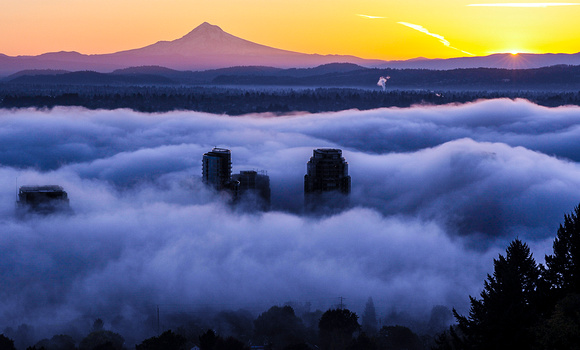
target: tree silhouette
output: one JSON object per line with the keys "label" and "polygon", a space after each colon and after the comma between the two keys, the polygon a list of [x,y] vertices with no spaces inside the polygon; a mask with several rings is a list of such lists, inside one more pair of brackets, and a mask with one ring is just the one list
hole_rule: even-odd
{"label": "tree silhouette", "polygon": [[580,204],[569,214],[564,215],[564,223],[559,226],[553,245],[553,254],[545,257],[547,267],[543,273],[547,286],[543,286],[543,300],[541,305],[545,315],[545,320],[538,328],[540,343],[544,348],[555,349],[580,349],[580,235]]}
{"label": "tree silhouette", "polygon": [[3,334],[0,334],[0,349],[3,350],[16,350],[15,346],[14,345],[14,341]]}
{"label": "tree silhouette", "polygon": [[576,350],[580,349],[580,295],[576,294],[569,294],[557,303],[552,314],[537,330],[539,340],[540,348],[544,349],[559,350]]}
{"label": "tree silhouette", "polygon": [[33,349],[57,350],[75,350],[76,348],[74,339],[70,336],[60,334],[62,335],[55,335],[50,339],[45,339],[41,340],[34,345]]}
{"label": "tree silhouette", "polygon": [[140,344],[136,346],[136,350],[186,350],[186,345],[187,341],[185,337],[174,333],[170,330],[163,332],[159,337],[154,337],[146,339]]}
{"label": "tree silhouette", "polygon": [[413,332],[408,327],[400,326],[383,326],[379,332],[378,341],[381,349],[396,349],[419,350],[424,348],[419,336]]}
{"label": "tree silhouette", "polygon": [[323,314],[319,322],[320,347],[324,350],[340,350],[345,349],[351,343],[354,332],[359,330],[358,317],[355,313],[347,309],[330,309]]}
{"label": "tree silhouette", "polygon": [[217,336],[213,330],[210,329],[206,331],[206,332],[199,336],[199,340],[200,348],[202,350],[213,350],[217,342],[218,337]]}
{"label": "tree silhouette", "polygon": [[368,337],[365,332],[361,332],[351,343],[347,348],[347,350],[377,350],[378,346],[373,338]]}
{"label": "tree silhouette", "polygon": [[249,348],[236,338],[230,336],[225,339],[218,335],[216,335],[214,331],[210,329],[199,337],[200,345],[200,350],[248,350]]}
{"label": "tree silhouette", "polygon": [[110,331],[102,330],[92,332],[80,342],[79,346],[79,350],[111,349],[120,350],[123,348],[124,342],[124,338],[120,335]]}
{"label": "tree silhouette", "polygon": [[273,306],[267,311],[263,313],[254,321],[256,344],[272,344],[273,349],[283,348],[290,345],[302,342],[306,336],[306,330],[301,320],[296,316],[292,307],[288,306],[281,307]]}
{"label": "tree silhouette", "polygon": [[458,322],[460,342],[465,348],[476,349],[505,349],[530,348],[533,343],[533,333],[531,329],[537,320],[536,303],[536,291],[539,280],[540,270],[526,244],[517,239],[508,246],[505,257],[500,254],[498,259],[494,259],[494,274],[487,276],[480,300],[470,297],[471,303],[469,317],[460,316],[454,309],[453,312]]}
{"label": "tree silhouette", "polygon": [[374,304],[372,297],[369,297],[364,309],[362,317],[362,330],[367,334],[372,336],[378,331],[377,325],[377,321],[376,312]]}
{"label": "tree silhouette", "polygon": [[573,212],[564,216],[564,223],[560,225],[555,239],[553,245],[553,254],[545,257],[547,269],[546,278],[553,290],[560,298],[569,293],[580,293],[580,206],[576,206]]}

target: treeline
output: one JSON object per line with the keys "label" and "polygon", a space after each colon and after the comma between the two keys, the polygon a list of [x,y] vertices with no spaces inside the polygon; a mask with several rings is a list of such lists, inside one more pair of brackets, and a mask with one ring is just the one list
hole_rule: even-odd
{"label": "treeline", "polygon": [[[384,326],[379,331],[371,300],[371,312],[368,304],[361,325],[357,314],[345,308],[334,308],[323,313],[318,310],[305,317],[298,317],[291,306],[274,306],[254,319],[236,320],[232,323],[239,325],[221,334],[211,328],[202,329],[198,326],[191,324],[171,330],[167,330],[160,335],[148,338],[135,345],[135,350],[187,350],[191,349],[210,350],[313,350],[317,349],[330,350],[336,349],[347,350],[399,349],[418,350],[428,349],[434,342],[434,336],[420,337],[405,326]],[[104,329],[104,322],[100,319],[96,319],[90,332],[79,341],[68,335],[58,334],[49,339],[42,339],[32,346],[27,346],[26,350],[120,350],[127,349],[123,335]],[[10,331],[0,335],[0,350],[25,349],[21,339],[18,345],[11,338]]]}
{"label": "treeline", "polygon": [[52,87],[38,86],[0,86],[0,108],[52,108],[58,106],[78,106],[90,109],[113,109],[126,108],[141,112],[165,112],[179,110],[197,111],[218,114],[238,115],[269,112],[279,114],[300,111],[315,113],[353,109],[366,110],[384,107],[407,107],[418,104],[429,105],[439,105],[453,103],[464,103],[484,99],[508,98],[512,99],[523,98],[539,105],[551,107],[566,105],[580,105],[580,92],[500,91],[438,91],[416,90],[370,90],[342,88],[290,89],[248,90],[224,88],[143,86],[119,87],[61,86]]}

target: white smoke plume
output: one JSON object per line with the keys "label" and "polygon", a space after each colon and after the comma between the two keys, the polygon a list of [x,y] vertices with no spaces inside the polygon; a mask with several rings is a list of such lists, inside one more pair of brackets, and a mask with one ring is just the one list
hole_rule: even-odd
{"label": "white smoke plume", "polygon": [[386,76],[386,77],[381,76],[378,81],[377,84],[377,86],[380,86],[384,92],[386,89],[386,84],[389,79],[390,79],[390,76]]}

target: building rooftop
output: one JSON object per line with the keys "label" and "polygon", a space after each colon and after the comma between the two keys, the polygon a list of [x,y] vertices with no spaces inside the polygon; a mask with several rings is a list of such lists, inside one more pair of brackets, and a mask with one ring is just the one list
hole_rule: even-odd
{"label": "building rooftop", "polygon": [[21,186],[19,190],[20,193],[24,193],[33,192],[38,193],[59,192],[64,192],[64,191],[63,187],[56,185],[45,185],[41,186]]}
{"label": "building rooftop", "polygon": [[214,147],[211,152],[216,153],[230,154],[232,152],[229,149]]}

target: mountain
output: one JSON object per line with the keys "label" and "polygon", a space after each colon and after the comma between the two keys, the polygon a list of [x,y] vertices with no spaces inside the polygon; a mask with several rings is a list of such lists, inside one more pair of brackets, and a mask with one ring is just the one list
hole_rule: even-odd
{"label": "mountain", "polygon": [[54,70],[48,69],[42,70],[38,69],[35,69],[31,70],[26,70],[20,71],[11,75],[7,77],[6,78],[7,81],[12,80],[21,76],[37,76],[46,75],[53,76],[61,74],[70,73],[69,71],[65,70]]}
{"label": "mountain", "polygon": [[280,68],[303,67],[312,67],[335,62],[346,62],[369,66],[374,66],[384,62],[379,60],[367,60],[351,56],[306,54],[278,49],[255,43],[237,37],[223,31],[220,27],[207,23],[203,23],[181,38],[171,41],[161,41],[146,47],[109,54],[91,55],[85,55],[74,52],[62,52],[48,53],[36,56],[22,56],[12,57],[0,54],[0,75],[6,76],[22,70],[41,69],[67,70],[71,71],[86,70],[105,72],[137,66],[161,66],[176,70],[202,70],[223,68],[235,66],[266,66]]}
{"label": "mountain", "polygon": [[133,86],[140,85],[168,85],[175,84],[175,81],[163,76],[146,74],[128,75],[123,75],[108,73],[100,73],[92,71],[79,71],[77,72],[70,72],[59,74],[41,74],[27,75],[15,74],[13,79],[8,81],[12,84],[34,84],[57,85],[121,85],[129,85]]}
{"label": "mountain", "polygon": [[218,69],[237,66],[261,66],[281,69],[296,68],[309,68],[332,63],[348,63],[368,67],[406,69],[427,69],[446,70],[460,68],[492,68],[529,69],[561,64],[580,65],[580,54],[498,54],[481,57],[466,57],[447,59],[430,59],[420,58],[404,61],[385,61],[364,59],[352,56],[307,54],[274,48],[252,42],[227,33],[217,26],[207,23],[203,23],[181,38],[171,41],[161,41],[145,47],[108,54],[86,55],[75,52],[57,52],[47,53],[36,56],[19,56],[13,57],[0,54],[0,76],[7,76],[23,70],[58,70],[77,71],[88,70],[105,73],[130,67],[143,66],[151,67],[160,66],[175,70],[186,71],[197,71]]}

